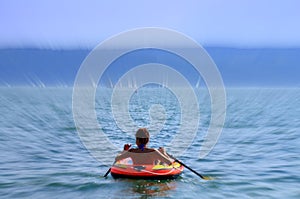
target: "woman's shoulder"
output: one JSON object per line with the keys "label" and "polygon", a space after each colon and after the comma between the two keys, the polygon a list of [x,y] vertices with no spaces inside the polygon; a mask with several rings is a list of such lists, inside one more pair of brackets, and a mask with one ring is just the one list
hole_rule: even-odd
{"label": "woman's shoulder", "polygon": [[133,148],[128,150],[129,152],[138,153],[148,153],[156,151],[156,149],[150,148],[146,148],[142,150],[137,148]]}

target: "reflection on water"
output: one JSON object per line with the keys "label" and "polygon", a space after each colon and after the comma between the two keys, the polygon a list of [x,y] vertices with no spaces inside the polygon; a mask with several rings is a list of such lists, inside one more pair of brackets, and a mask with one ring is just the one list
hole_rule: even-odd
{"label": "reflection on water", "polygon": [[132,193],[139,194],[140,197],[138,198],[147,198],[153,196],[167,197],[170,190],[175,190],[176,188],[176,180],[131,180],[127,179],[126,181],[130,182],[133,188],[126,190]]}

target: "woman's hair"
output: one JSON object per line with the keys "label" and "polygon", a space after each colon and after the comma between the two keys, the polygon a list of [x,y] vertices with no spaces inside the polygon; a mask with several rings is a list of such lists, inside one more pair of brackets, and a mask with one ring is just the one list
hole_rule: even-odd
{"label": "woman's hair", "polygon": [[139,143],[142,144],[146,145],[149,141],[149,138],[136,138],[136,141],[137,139]]}

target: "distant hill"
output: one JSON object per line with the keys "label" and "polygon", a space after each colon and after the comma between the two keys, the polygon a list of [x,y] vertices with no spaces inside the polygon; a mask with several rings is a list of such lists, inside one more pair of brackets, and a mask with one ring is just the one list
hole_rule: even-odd
{"label": "distant hill", "polygon": [[236,86],[296,86],[300,87],[300,48],[286,49],[245,49],[223,48],[206,48],[207,51],[211,56],[221,72],[225,84]]}
{"label": "distant hill", "polygon": [[[289,86],[300,87],[300,48],[288,49],[243,49],[212,47],[206,47],[205,49],[214,60],[220,71],[226,86]],[[67,50],[28,49],[27,49],[0,49],[0,86],[8,85],[57,86],[72,86],[81,63],[90,51],[81,49]],[[153,51],[149,57],[144,51],[137,55],[132,55],[121,60],[119,64],[127,65],[127,68],[112,67],[108,74],[119,76],[130,67],[140,63],[137,59],[145,59],[144,62],[156,60],[160,62],[164,62],[163,58],[170,61],[165,64],[174,65],[178,70],[189,78],[193,84],[196,84],[198,78],[197,74],[183,66],[182,60],[175,60],[170,56],[161,57],[157,51]]]}
{"label": "distant hill", "polygon": [[90,51],[86,50],[62,50],[28,49],[1,49],[0,52],[0,84],[19,85],[40,85],[40,83],[47,85],[64,86],[68,86],[72,85],[78,69],[81,63]]}

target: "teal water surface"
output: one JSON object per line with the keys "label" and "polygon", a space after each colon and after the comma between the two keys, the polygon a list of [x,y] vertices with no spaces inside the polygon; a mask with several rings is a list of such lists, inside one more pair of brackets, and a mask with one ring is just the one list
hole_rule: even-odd
{"label": "teal water surface", "polygon": [[[151,197],[156,198],[300,198],[300,116],[300,88],[249,88],[227,89],[227,107],[226,120],[223,131],[214,149],[204,159],[199,159],[196,153],[198,151],[210,118],[209,106],[202,107],[199,131],[187,153],[178,158],[203,175],[211,176],[215,180],[205,181],[187,170],[176,180],[159,181],[134,180],[106,178],[101,177],[108,169],[107,164],[100,162],[93,158],[80,141],[73,119],[72,108],[72,88],[32,88],[0,88],[0,160],[0,198],[146,198]],[[162,146],[171,138],[168,134],[168,130],[177,131],[179,123],[179,109],[175,108],[176,101],[168,100],[163,102],[167,115],[167,120],[161,132],[153,137],[149,146],[153,147]],[[120,149],[124,143],[133,143],[134,139],[129,136],[121,138],[111,116],[103,117],[103,113],[97,113],[100,125],[110,124],[114,130],[109,131],[108,135]],[[147,117],[140,119],[141,111],[134,111],[137,107],[134,100],[130,106],[131,117],[141,124],[147,125]],[[199,91],[199,101],[209,99],[206,93]],[[166,97],[167,93],[161,94],[157,90],[155,95]],[[100,98],[96,98],[96,104],[103,104]],[[142,103],[147,111],[147,104]],[[97,110],[102,110],[96,105]]]}

